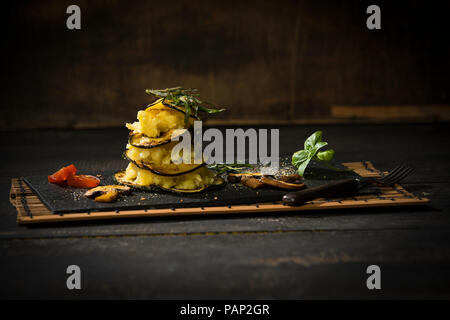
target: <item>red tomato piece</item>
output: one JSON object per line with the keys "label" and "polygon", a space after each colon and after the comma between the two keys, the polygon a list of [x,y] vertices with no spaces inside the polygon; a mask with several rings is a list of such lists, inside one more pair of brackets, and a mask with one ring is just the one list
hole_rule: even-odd
{"label": "red tomato piece", "polygon": [[75,188],[89,188],[87,189],[93,188],[98,186],[100,182],[100,179],[94,176],[88,175],[72,175],[68,177],[67,182],[68,185]]}
{"label": "red tomato piece", "polygon": [[62,168],[48,177],[48,181],[51,183],[62,184],[67,180],[69,176],[75,175],[77,170],[75,166],[72,164],[70,165]]}

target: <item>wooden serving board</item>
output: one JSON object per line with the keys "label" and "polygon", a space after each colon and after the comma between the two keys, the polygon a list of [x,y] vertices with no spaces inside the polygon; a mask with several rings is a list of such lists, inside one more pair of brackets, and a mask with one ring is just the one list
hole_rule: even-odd
{"label": "wooden serving board", "polygon": [[[135,218],[169,216],[206,215],[218,214],[279,212],[334,209],[368,207],[396,206],[405,205],[422,205],[428,203],[430,199],[417,197],[399,185],[388,187],[380,186],[381,193],[376,195],[361,195],[348,198],[342,198],[318,199],[299,206],[292,207],[283,205],[279,202],[246,204],[242,205],[181,208],[148,209],[87,212],[80,212],[64,214],[55,214],[49,210],[21,178],[13,178],[11,182],[10,201],[17,210],[17,224],[45,223],[63,221],[74,221],[100,219]],[[381,172],[375,168],[370,161],[361,162],[343,163],[343,165],[354,170],[358,174],[363,177],[381,177]]]}

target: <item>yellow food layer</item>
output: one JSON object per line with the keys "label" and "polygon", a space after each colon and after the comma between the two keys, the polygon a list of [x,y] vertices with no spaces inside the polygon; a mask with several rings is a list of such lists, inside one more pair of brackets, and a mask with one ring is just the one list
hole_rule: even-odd
{"label": "yellow food layer", "polygon": [[146,164],[160,167],[163,166],[171,171],[187,171],[199,165],[194,163],[194,149],[191,150],[191,155],[190,160],[187,154],[185,159],[181,150],[181,154],[174,156],[173,160],[177,160],[181,157],[181,164],[175,164],[172,160],[171,154],[173,147],[179,142],[175,141],[158,147],[148,149],[135,147],[128,144],[126,154],[128,158],[134,161],[138,162],[142,162]]}
{"label": "yellow food layer", "polygon": [[[160,134],[176,128],[189,128],[193,123],[193,119],[190,118],[189,122],[185,124],[184,121],[185,114],[166,106],[162,102],[161,98],[157,103],[144,110],[138,111],[137,118],[139,120],[131,124],[127,122],[126,126],[129,130],[147,135],[148,137],[155,138],[160,136]],[[179,109],[185,110],[180,107]]]}
{"label": "yellow food layer", "polygon": [[214,173],[205,167],[200,168],[190,173],[179,176],[172,177],[162,176],[154,174],[148,170],[138,168],[137,166],[130,162],[125,172],[125,179],[131,183],[141,186],[145,186],[156,185],[167,189],[171,188],[189,190],[195,190],[207,187],[213,184],[215,177]]}

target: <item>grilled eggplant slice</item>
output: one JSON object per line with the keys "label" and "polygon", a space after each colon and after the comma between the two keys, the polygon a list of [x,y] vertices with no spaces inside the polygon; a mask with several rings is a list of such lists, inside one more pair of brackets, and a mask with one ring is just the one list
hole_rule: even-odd
{"label": "grilled eggplant slice", "polygon": [[[163,99],[162,102],[163,105],[167,107],[171,108],[180,112],[184,114],[186,114],[186,112],[183,107],[175,106],[171,105],[166,99]],[[190,117],[197,120],[201,120],[198,116],[191,114],[190,113]]]}
{"label": "grilled eggplant slice", "polygon": [[141,161],[136,161],[129,159],[128,160],[133,163],[137,166],[142,169],[148,170],[157,175],[172,177],[179,176],[192,172],[206,165],[206,163],[196,165],[190,169],[189,169],[185,171],[177,171],[176,169],[168,168],[167,166],[161,165],[152,165],[144,163]]}
{"label": "grilled eggplant slice", "polygon": [[158,103],[162,102],[163,99],[161,98],[159,99],[158,99],[148,105],[147,105],[146,109],[147,109],[158,104]]}
{"label": "grilled eggplant slice", "polygon": [[148,192],[158,192],[162,191],[178,193],[196,193],[208,190],[219,188],[225,185],[225,181],[219,176],[215,177],[214,182],[210,185],[195,189],[183,189],[172,187],[174,188],[166,188],[157,185],[153,185],[145,186],[133,183],[129,181],[125,178],[125,171],[119,171],[114,174],[114,178],[116,182],[122,185],[128,186],[135,189]]}
{"label": "grilled eggplant slice", "polygon": [[127,154],[128,150],[124,154],[124,158],[132,163],[141,169],[148,170],[155,174],[163,176],[173,177],[183,175],[194,171],[206,165],[206,163],[192,165],[192,167],[187,170],[181,171],[175,168],[164,165],[160,165],[145,163],[142,161],[137,161],[130,158]]}
{"label": "grilled eggplant slice", "polygon": [[129,139],[129,144],[135,147],[140,148],[149,149],[161,146],[170,143],[173,134],[176,134],[176,136],[180,136],[185,133],[188,129],[173,129],[164,133],[157,138],[152,138],[148,137],[144,134],[140,133],[134,133],[130,134]]}

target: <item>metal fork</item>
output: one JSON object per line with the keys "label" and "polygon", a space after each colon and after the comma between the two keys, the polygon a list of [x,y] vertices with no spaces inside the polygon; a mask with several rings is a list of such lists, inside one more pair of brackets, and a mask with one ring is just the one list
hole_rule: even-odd
{"label": "metal fork", "polygon": [[375,182],[380,183],[384,185],[390,186],[395,184],[399,182],[408,176],[413,170],[414,169],[403,164],[398,166],[393,169],[386,175],[385,175],[380,178],[355,178],[355,179],[359,180],[358,190],[370,184],[370,182]]}
{"label": "metal fork", "polygon": [[381,183],[381,184],[389,186],[393,185],[401,181],[413,171],[412,168],[403,164],[396,167],[386,175],[380,178],[374,178],[370,177],[366,178],[362,178],[358,177],[349,179],[341,180],[316,187],[304,189],[304,190],[289,193],[283,196],[282,201],[284,205],[300,205],[304,203],[318,198],[351,194],[369,185],[373,182]]}

